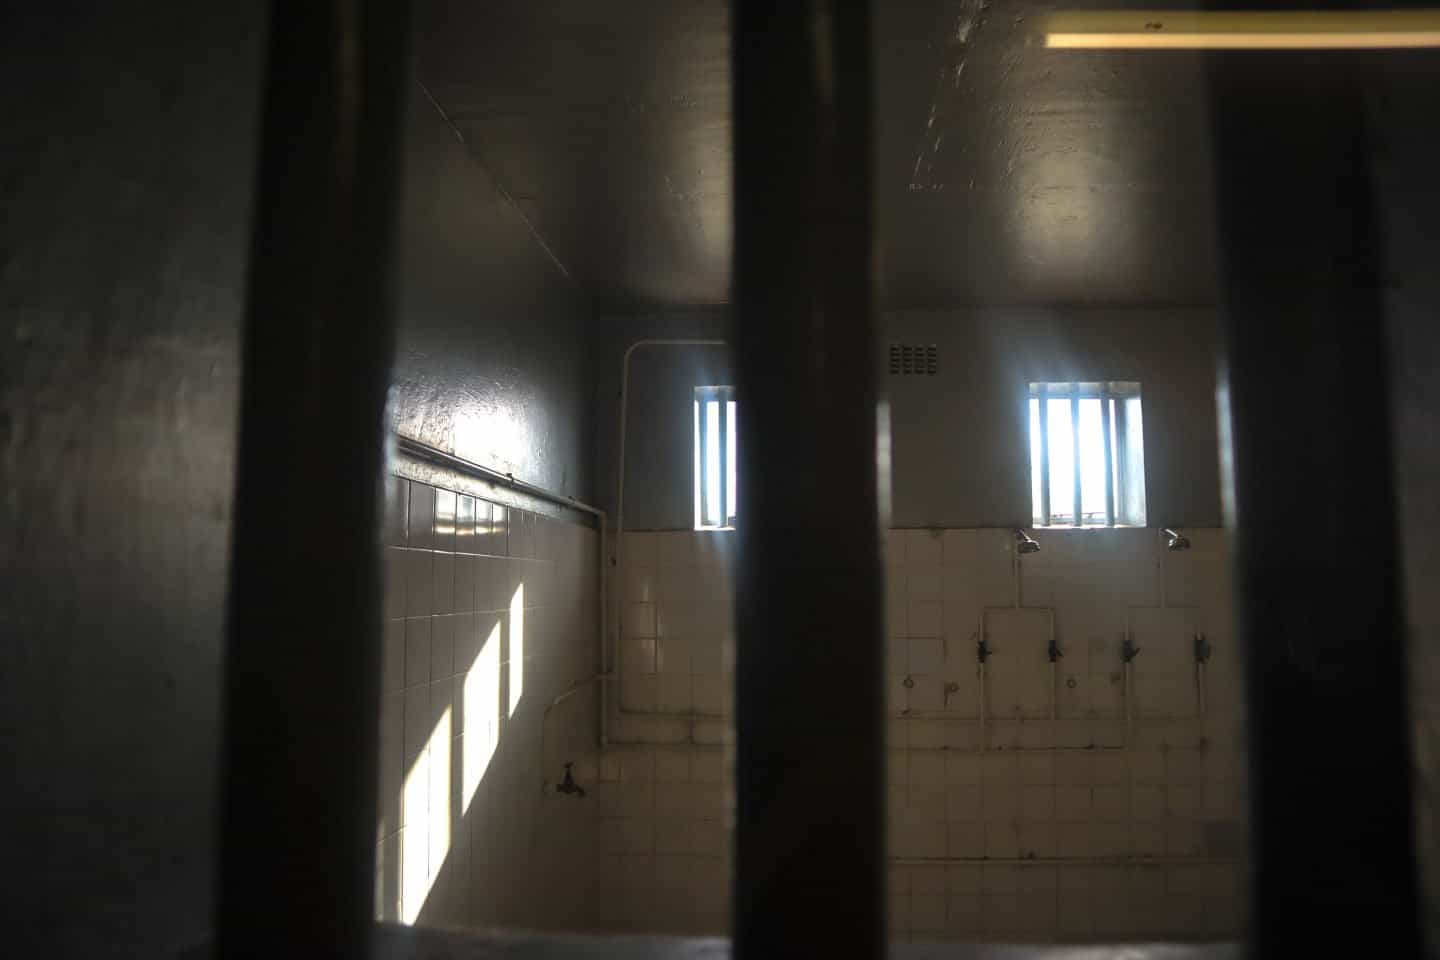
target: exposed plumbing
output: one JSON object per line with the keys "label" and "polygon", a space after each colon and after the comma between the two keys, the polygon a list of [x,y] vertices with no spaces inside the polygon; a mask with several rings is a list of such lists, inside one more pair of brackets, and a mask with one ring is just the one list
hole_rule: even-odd
{"label": "exposed plumbing", "polygon": [[1016,553],[1022,555],[1036,553],[1041,549],[1040,544],[1022,529],[1017,528],[1013,531],[1016,542]]}
{"label": "exposed plumbing", "polygon": [[556,792],[561,794],[583,799],[586,795],[586,791],[574,781],[572,770],[574,762],[564,762],[564,775],[562,781],[556,785]]}
{"label": "exposed plumbing", "polygon": [[1163,528],[1161,532],[1166,538],[1166,549],[1172,551],[1182,551],[1190,549],[1191,545],[1190,540],[1173,529],[1169,528]]}

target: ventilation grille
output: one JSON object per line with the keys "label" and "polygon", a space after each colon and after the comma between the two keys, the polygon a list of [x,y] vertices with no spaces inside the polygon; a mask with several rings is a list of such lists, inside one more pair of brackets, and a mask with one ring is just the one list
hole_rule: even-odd
{"label": "ventilation grille", "polygon": [[932,376],[938,373],[938,347],[934,344],[927,345],[891,343],[889,347],[889,374],[894,375],[919,375]]}

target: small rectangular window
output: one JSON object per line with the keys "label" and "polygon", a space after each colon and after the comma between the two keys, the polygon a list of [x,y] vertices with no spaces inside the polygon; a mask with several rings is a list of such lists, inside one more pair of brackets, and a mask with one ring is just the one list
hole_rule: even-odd
{"label": "small rectangular window", "polygon": [[694,507],[695,529],[734,529],[737,512],[737,406],[732,387],[724,386],[695,387],[693,410],[694,436]]}
{"label": "small rectangular window", "polygon": [[1029,429],[1033,523],[1037,526],[1144,526],[1145,519],[1143,427],[1139,383],[1130,382],[1029,383]]}

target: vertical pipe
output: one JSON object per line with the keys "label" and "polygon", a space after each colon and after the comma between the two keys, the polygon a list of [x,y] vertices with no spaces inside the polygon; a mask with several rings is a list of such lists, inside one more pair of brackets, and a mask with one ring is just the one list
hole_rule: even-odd
{"label": "vertical pipe", "polygon": [[1207,58],[1221,251],[1220,299],[1225,347],[1220,390],[1227,510],[1233,527],[1238,638],[1246,659],[1254,899],[1252,949],[1260,956],[1340,955],[1370,950],[1376,931],[1384,930],[1387,954],[1419,956],[1405,666],[1400,604],[1380,266],[1371,187],[1367,97],[1379,54],[1297,53],[1211,55]]}
{"label": "vertical pipe", "polygon": [[1116,520],[1116,515],[1113,478],[1114,458],[1111,434],[1111,424],[1110,407],[1112,400],[1107,386],[1102,383],[1100,393],[1101,425],[1103,437],[1105,516],[1106,527],[1114,527]]}
{"label": "vertical pipe", "polygon": [[1070,389],[1072,465],[1073,501],[1073,525],[1078,527],[1083,525],[1082,494],[1079,431],[1079,383],[1070,383]]}
{"label": "vertical pipe", "polygon": [[1049,526],[1051,521],[1051,496],[1049,462],[1048,411],[1048,390],[1046,384],[1042,383],[1038,385],[1040,443],[1041,497],[1041,526]]}
{"label": "vertical pipe", "polygon": [[740,958],[807,956],[880,957],[884,951],[881,580],[877,491],[875,345],[873,325],[871,152],[873,118],[868,4],[829,0],[800,4],[734,0],[733,13],[735,148],[735,294],[737,390],[753,413],[746,422],[739,462],[746,498],[737,575],[736,849],[733,906],[735,955]]}
{"label": "vertical pipe", "polygon": [[227,635],[217,942],[220,958],[369,956],[373,911],[380,644],[379,485],[382,473],[384,408],[393,348],[392,258],[408,24],[406,4],[392,0],[341,0],[327,4],[272,4],[245,331]]}

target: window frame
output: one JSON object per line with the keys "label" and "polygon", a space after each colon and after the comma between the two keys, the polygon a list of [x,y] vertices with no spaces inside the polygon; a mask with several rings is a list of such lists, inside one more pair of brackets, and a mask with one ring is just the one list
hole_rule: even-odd
{"label": "window frame", "polygon": [[[733,531],[737,520],[736,503],[730,501],[738,501],[738,472],[737,468],[738,450],[730,450],[731,406],[735,408],[734,420],[738,423],[738,407],[733,386],[723,385],[694,386],[692,399],[694,522],[695,531]],[[718,403],[717,429],[719,436],[716,446],[718,460],[717,464],[719,523],[708,522],[706,507],[709,499],[708,441],[709,427],[705,404],[714,401]],[[731,490],[729,479],[732,473],[736,473],[735,490]],[[738,449],[738,425],[735,444]]]}
{"label": "window frame", "polygon": [[[1141,384],[1136,381],[1033,381],[1028,384],[1026,424],[1029,431],[1031,422],[1028,409],[1030,401],[1038,401],[1039,513],[1032,498],[1032,520],[1036,526],[1055,529],[1072,528],[1113,528],[1119,526],[1145,526],[1144,505],[1143,449],[1138,452],[1140,459],[1134,466],[1139,472],[1138,478],[1133,475],[1131,461],[1138,451],[1132,451],[1128,427],[1127,401],[1143,402]],[[1104,522],[1087,522],[1082,493],[1082,466],[1080,452],[1080,401],[1099,399],[1104,462]],[[1073,476],[1072,515],[1057,523],[1051,509],[1049,400],[1070,399],[1071,467]],[[1121,517],[1132,502],[1137,505],[1134,516]],[[1138,499],[1131,487],[1138,480],[1140,486]],[[1033,475],[1036,457],[1030,457]],[[1032,446],[1038,438],[1028,437]],[[1143,431],[1138,441],[1143,446]]]}

